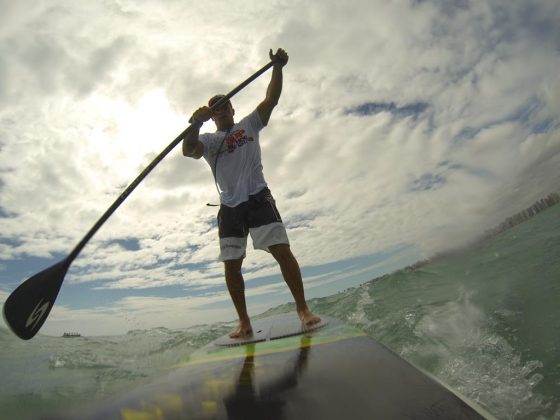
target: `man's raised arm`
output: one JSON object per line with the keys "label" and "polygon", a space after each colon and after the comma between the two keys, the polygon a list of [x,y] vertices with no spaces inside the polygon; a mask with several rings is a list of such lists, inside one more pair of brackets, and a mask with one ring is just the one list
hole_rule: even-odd
{"label": "man's raised arm", "polygon": [[268,124],[272,111],[278,102],[282,91],[283,79],[282,68],[288,63],[288,54],[282,49],[280,47],[274,55],[270,49],[269,55],[271,60],[274,61],[273,69],[270,83],[267,90],[266,98],[256,107],[262,122],[265,126]]}

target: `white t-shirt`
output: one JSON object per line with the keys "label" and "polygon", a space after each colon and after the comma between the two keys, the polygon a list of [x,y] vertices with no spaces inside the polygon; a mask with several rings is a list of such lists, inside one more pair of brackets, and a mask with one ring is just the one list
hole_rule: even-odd
{"label": "white t-shirt", "polygon": [[[248,200],[250,195],[255,194],[267,186],[263,175],[259,139],[259,132],[264,126],[256,109],[253,112],[235,124],[229,132],[217,131],[213,133],[199,134],[199,140],[204,144],[204,151],[203,156],[212,169],[220,192],[220,202],[230,207],[234,207]],[[222,148],[219,152],[216,165],[216,157],[221,144]]]}

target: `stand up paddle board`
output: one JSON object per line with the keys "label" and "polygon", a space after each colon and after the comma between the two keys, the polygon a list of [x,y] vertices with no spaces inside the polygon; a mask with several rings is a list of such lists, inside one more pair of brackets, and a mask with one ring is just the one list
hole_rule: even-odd
{"label": "stand up paddle board", "polygon": [[138,420],[143,419],[350,419],[492,419],[493,417],[475,404],[460,396],[430,375],[417,368],[359,330],[336,319],[324,316],[321,323],[310,328],[303,328],[296,314],[281,314],[252,322],[254,333],[249,339],[232,339],[225,335],[191,355],[188,360],[174,367],[169,375],[153,383],[139,387],[128,394],[55,418],[106,419]]}

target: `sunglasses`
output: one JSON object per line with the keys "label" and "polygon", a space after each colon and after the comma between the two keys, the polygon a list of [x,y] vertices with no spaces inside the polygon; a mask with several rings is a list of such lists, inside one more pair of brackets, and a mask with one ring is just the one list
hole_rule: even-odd
{"label": "sunglasses", "polygon": [[227,101],[219,106],[220,107],[213,108],[213,112],[217,112],[222,111],[228,109],[229,106],[231,106],[231,102]]}

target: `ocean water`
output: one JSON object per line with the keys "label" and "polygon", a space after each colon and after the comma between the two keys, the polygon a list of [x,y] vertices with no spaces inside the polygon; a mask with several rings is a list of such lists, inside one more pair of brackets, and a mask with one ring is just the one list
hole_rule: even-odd
{"label": "ocean water", "polygon": [[[417,269],[404,269],[335,295],[309,301],[315,312],[336,317],[357,326],[416,365],[428,371],[462,394],[476,401],[499,419],[560,419],[560,204],[545,211],[528,221],[464,251],[442,257]],[[235,325],[224,323],[179,330],[157,329],[132,331],[123,336],[67,338],[38,336],[29,342],[21,341],[6,330],[0,330],[0,418],[15,419],[31,417],[109,397],[163,374],[169,366],[188,357],[190,353],[229,331]],[[267,313],[279,313],[293,310],[294,306],[288,304],[272,309]]]}

